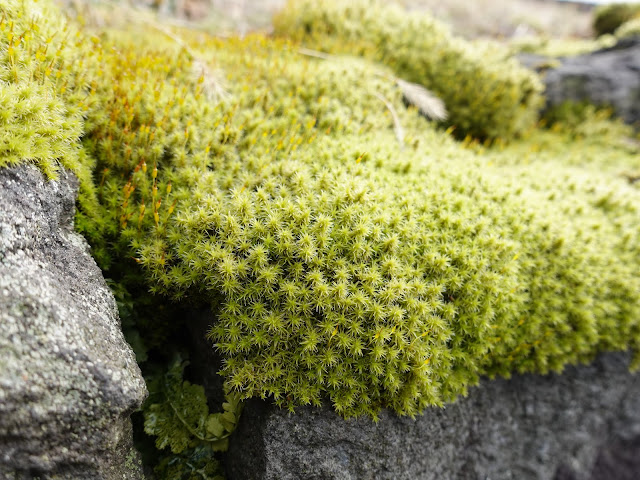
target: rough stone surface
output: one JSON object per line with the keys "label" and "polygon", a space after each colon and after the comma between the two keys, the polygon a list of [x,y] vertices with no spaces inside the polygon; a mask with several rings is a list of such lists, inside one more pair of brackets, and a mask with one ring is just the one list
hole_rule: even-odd
{"label": "rough stone surface", "polygon": [[46,181],[38,170],[31,166],[0,169],[0,478],[23,479],[142,479],[138,455],[132,446],[130,413],[145,399],[146,388],[132,351],[123,338],[115,302],[84,240],[72,230],[77,181],[73,175],[62,171],[58,181]]}
{"label": "rough stone surface", "polygon": [[628,373],[628,356],[624,354],[604,354],[589,366],[568,367],[562,375],[538,376],[532,375],[515,376],[510,379],[484,380],[480,386],[470,390],[469,396],[443,409],[430,409],[414,420],[385,411],[377,424],[363,418],[345,421],[334,413],[330,406],[319,408],[300,408],[292,415],[259,400],[252,400],[245,406],[238,430],[234,433],[226,460],[228,480],[385,480],[454,480],[529,480],[627,480],[640,478],[640,376]]}
{"label": "rough stone surface", "polygon": [[613,107],[615,114],[623,118],[626,123],[639,125],[640,119],[640,36],[620,41],[616,46],[584,55],[560,59],[561,65],[546,72],[544,79],[548,106],[556,105],[568,100],[575,101],[586,100],[598,105]]}

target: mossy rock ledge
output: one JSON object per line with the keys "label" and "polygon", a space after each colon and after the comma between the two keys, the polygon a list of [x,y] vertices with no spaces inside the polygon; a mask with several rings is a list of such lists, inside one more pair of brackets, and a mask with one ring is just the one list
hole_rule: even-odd
{"label": "mossy rock ledge", "polygon": [[[144,383],[119,329],[115,307],[145,375],[150,398],[142,407],[141,453],[158,478],[218,477],[218,453],[234,440],[225,465],[231,480],[257,478],[551,478],[555,475],[588,475],[607,436],[633,445],[638,436],[638,378],[625,370],[640,366],[640,236],[640,147],[630,126],[605,118],[591,106],[557,113],[545,126],[538,119],[542,82],[499,45],[456,38],[432,18],[409,15],[382,2],[359,0],[346,9],[337,1],[292,3],[278,20],[275,34],[223,38],[131,18],[134,28],[84,26],[64,18],[49,0],[0,1],[0,172],[6,181],[0,192],[1,325],[0,386],[5,461],[9,475],[78,478],[140,475],[130,445],[128,416],[145,396]],[[450,116],[435,122],[406,102],[410,82],[414,92],[443,99]],[[79,179],[74,228],[88,240],[94,259],[109,280],[116,302],[71,226],[74,192],[69,171]],[[226,399],[217,413],[205,392],[215,388],[214,375],[221,376]],[[59,432],[71,432],[66,446],[48,444]],[[46,385],[62,375],[74,384],[69,388]],[[248,405],[241,428],[233,434],[244,400]],[[16,441],[43,432],[37,445]],[[206,322],[185,314],[202,308]],[[326,434],[331,447],[316,444]],[[199,346],[188,345],[189,332]]]}
{"label": "mossy rock ledge", "polygon": [[637,478],[640,464],[640,380],[628,373],[628,356],[623,354],[604,354],[588,366],[569,367],[560,375],[517,375],[508,380],[484,381],[465,398],[443,409],[428,409],[417,419],[400,418],[388,411],[383,412],[378,424],[363,418],[344,420],[329,407],[319,408],[303,407],[292,415],[259,400],[252,400],[245,406],[240,424],[232,439],[227,460],[227,480],[345,480],[349,479],[404,480],[476,480],[489,478],[493,480],[521,479],[542,480],[632,480]]}

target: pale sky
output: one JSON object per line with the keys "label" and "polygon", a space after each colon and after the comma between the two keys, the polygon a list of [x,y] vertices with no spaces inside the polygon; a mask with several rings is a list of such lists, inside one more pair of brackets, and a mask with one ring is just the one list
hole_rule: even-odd
{"label": "pale sky", "polygon": [[615,3],[640,3],[636,1],[632,1],[616,0],[558,0],[561,1],[566,1],[574,3],[598,4]]}

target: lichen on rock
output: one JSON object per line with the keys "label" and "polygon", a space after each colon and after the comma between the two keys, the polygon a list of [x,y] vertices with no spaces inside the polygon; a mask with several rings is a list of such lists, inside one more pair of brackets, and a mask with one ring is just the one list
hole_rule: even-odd
{"label": "lichen on rock", "polygon": [[146,395],[146,388],[132,351],[123,338],[113,297],[90,254],[85,240],[73,231],[73,219],[78,182],[74,175],[63,169],[57,170],[58,179],[50,182],[32,165],[0,169],[0,328],[0,475],[4,478],[23,478],[30,477],[89,479],[142,479],[138,455],[132,445],[130,413],[139,407]]}

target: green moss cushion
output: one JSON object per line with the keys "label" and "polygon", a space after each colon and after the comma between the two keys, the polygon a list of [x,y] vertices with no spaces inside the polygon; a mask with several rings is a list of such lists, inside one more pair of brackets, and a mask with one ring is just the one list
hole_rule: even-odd
{"label": "green moss cushion", "polygon": [[[93,172],[91,183],[99,206],[94,210],[82,206],[79,227],[87,235],[102,266],[113,271],[141,269],[152,292],[181,300],[210,303],[216,319],[209,336],[224,359],[222,370],[227,386],[244,397],[263,396],[289,407],[329,400],[342,415],[375,415],[385,406],[408,416],[455,399],[484,374],[560,370],[566,363],[589,360],[600,350],[640,349],[640,317],[638,189],[619,176],[620,168],[638,168],[636,151],[622,140],[631,133],[623,127],[585,117],[582,127],[559,124],[554,132],[531,132],[527,139],[488,149],[470,139],[460,144],[402,103],[402,95],[384,67],[354,58],[315,59],[300,55],[296,44],[261,36],[224,40],[184,31],[167,34],[142,27],[134,34],[107,31],[88,44],[96,63],[83,63],[83,90],[88,97],[80,156]],[[537,100],[537,80],[519,69],[493,70],[458,52],[459,41],[442,34],[443,55],[456,71],[495,79],[485,94],[498,102],[477,117],[470,113],[468,128],[482,128],[483,133],[512,131]],[[57,99],[71,109],[77,98],[57,89]],[[484,92],[460,73],[461,91]],[[452,112],[475,99],[447,103]],[[394,132],[400,123],[405,133],[402,143]],[[403,34],[391,29],[389,43]],[[521,87],[530,79],[532,87],[526,95]],[[181,37],[187,49],[170,37]]]}
{"label": "green moss cushion", "polygon": [[470,136],[483,139],[510,139],[533,126],[537,118],[537,111],[541,104],[542,85],[534,73],[527,70],[514,59],[510,58],[506,49],[492,42],[471,42],[453,36],[446,26],[426,14],[404,11],[398,6],[370,0],[360,0],[353,2],[291,0],[274,21],[276,33],[296,40],[306,46],[334,53],[361,55],[385,63],[401,78],[424,85],[442,98],[450,114],[448,123],[454,126],[459,137]]}
{"label": "green moss cushion", "polygon": [[594,12],[593,23],[593,28],[598,36],[606,34],[612,34],[622,25],[627,22],[640,15],[640,5],[631,3],[614,3],[612,4],[599,6]]}

